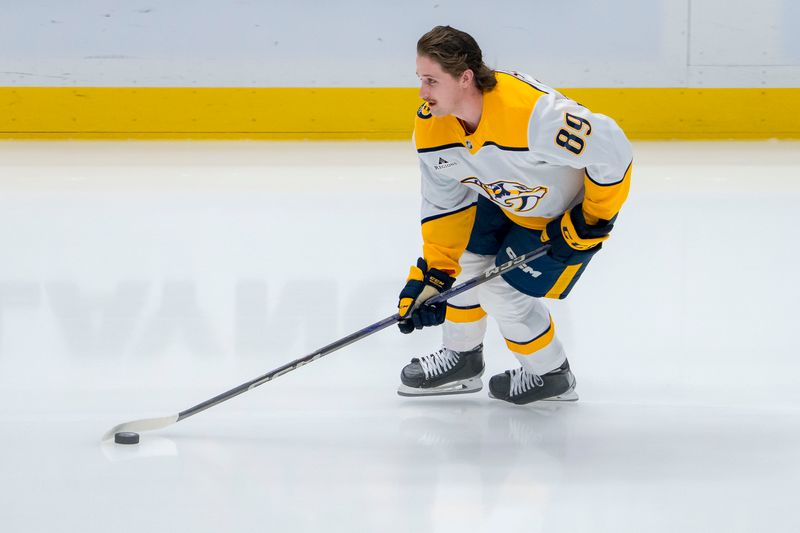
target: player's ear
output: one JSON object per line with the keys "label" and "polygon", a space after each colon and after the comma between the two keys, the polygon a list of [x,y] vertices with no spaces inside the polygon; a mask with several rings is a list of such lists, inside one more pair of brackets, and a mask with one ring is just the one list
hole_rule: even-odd
{"label": "player's ear", "polygon": [[474,72],[470,69],[466,69],[460,77],[460,81],[461,85],[465,87],[471,85],[474,79]]}

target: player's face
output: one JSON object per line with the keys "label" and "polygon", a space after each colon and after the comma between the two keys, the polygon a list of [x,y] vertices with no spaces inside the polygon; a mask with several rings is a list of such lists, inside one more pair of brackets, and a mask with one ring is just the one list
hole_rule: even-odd
{"label": "player's face", "polygon": [[435,116],[445,116],[453,113],[457,107],[464,90],[462,81],[444,71],[438,62],[426,56],[417,56],[416,63],[416,71],[421,83],[419,96],[428,103],[431,113]]}

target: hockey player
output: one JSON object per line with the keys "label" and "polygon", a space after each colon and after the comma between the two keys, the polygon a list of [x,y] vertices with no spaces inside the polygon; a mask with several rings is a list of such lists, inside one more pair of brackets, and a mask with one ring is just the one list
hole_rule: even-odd
{"label": "hockey player", "polygon": [[[417,113],[414,137],[421,170],[423,256],[412,269],[399,298],[400,329],[403,333],[443,323],[443,347],[430,355],[414,359],[402,369],[399,394],[407,396],[477,392],[481,390],[484,367],[482,346],[488,313],[495,319],[510,351],[521,365],[490,378],[489,396],[521,405],[538,400],[576,400],[575,380],[548,310],[541,298],[565,299],[609,234],[614,220],[628,194],[633,154],[625,135],[611,118],[593,112],[524,74],[491,70],[483,63],[481,50],[471,35],[448,26],[437,26],[418,40],[416,65],[423,102]],[[424,305],[426,300],[451,287],[460,276],[467,279],[544,244],[551,245],[547,255],[439,305]]]}

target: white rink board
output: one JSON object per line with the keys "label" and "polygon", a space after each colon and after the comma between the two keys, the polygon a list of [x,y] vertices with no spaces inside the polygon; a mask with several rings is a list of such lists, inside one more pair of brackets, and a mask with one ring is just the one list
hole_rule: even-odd
{"label": "white rink board", "polygon": [[562,3],[515,0],[489,5],[480,1],[416,0],[400,3],[343,0],[335,3],[311,1],[154,0],[146,4],[112,3],[103,0],[22,2],[7,0],[0,23],[0,47],[3,51],[0,86],[309,87],[414,87],[417,82],[414,72],[415,43],[419,36],[437,24],[449,24],[472,33],[481,45],[491,67],[525,71],[556,87],[797,87],[800,82],[800,37],[795,30],[800,22],[800,8],[791,0],[767,0],[760,2],[717,0],[611,0],[601,3],[585,0]]}

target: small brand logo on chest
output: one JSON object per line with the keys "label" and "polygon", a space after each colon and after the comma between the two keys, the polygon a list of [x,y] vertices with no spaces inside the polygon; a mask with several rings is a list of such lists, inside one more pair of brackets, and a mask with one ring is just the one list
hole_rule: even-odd
{"label": "small brand logo on chest", "polygon": [[455,166],[459,163],[457,162],[449,162],[441,157],[439,157],[438,160],[438,164],[435,164],[434,167],[435,170],[442,170],[451,167]]}

